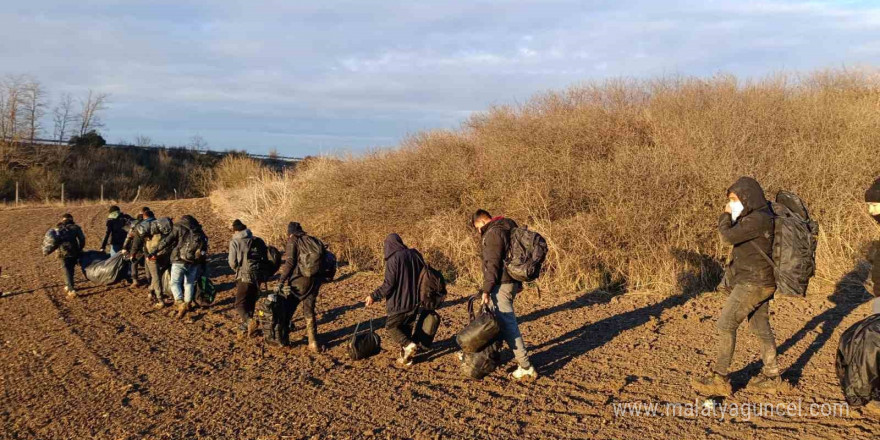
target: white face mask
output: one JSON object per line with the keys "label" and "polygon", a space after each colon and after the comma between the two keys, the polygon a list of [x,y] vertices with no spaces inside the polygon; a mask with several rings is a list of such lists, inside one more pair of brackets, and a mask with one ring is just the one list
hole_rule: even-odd
{"label": "white face mask", "polygon": [[743,204],[739,201],[734,202],[733,201],[729,202],[731,214],[733,221],[736,221],[741,214],[743,212],[744,208]]}

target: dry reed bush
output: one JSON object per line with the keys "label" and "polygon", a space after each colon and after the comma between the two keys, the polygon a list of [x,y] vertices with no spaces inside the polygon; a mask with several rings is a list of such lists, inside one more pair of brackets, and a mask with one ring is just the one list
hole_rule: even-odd
{"label": "dry reed bush", "polygon": [[201,176],[202,179],[209,179],[210,185],[217,190],[228,190],[246,186],[259,178],[261,174],[265,171],[265,167],[258,161],[250,157],[237,155],[226,155],[208,175]]}
{"label": "dry reed bush", "polygon": [[549,272],[540,282],[543,287],[567,291],[624,286],[629,289],[676,290],[704,290],[714,288],[729,250],[717,238],[717,219],[722,210],[728,186],[740,175],[753,175],[763,184],[770,198],[781,188],[800,194],[822,226],[815,290],[826,290],[854,265],[864,244],[879,233],[865,212],[860,196],[880,171],[876,133],[880,132],[880,85],[875,73],[838,71],[799,76],[775,76],[752,82],[721,75],[707,79],[671,78],[648,81],[620,80],[574,87],[566,91],[538,96],[520,107],[497,107],[471,117],[459,132],[427,132],[408,139],[396,150],[371,152],[360,157],[316,160],[284,176],[266,175],[247,188],[215,193],[212,198],[229,212],[280,243],[287,221],[297,220],[358,268],[381,268],[381,242],[386,233],[399,232],[407,243],[422,250],[431,262],[462,283],[479,281],[478,237],[466,224],[470,213],[479,206],[540,231],[550,243]]}

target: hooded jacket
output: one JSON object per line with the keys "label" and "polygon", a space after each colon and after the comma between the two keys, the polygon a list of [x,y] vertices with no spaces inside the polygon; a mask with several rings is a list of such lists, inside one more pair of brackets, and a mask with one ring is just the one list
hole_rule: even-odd
{"label": "hooded jacket", "polygon": [[249,228],[235,233],[229,243],[228,260],[229,266],[235,273],[235,280],[248,283],[257,283],[257,278],[251,273],[250,266],[247,262],[247,254],[253,241],[253,235]]}
{"label": "hooded jacket", "polygon": [[499,285],[519,282],[510,277],[503,264],[508,252],[510,237],[510,231],[518,226],[513,220],[502,217],[496,217],[481,228],[481,243],[482,267],[484,280],[482,288],[483,292],[490,292]]}
{"label": "hooded jacket", "polygon": [[[190,234],[203,232],[201,226],[195,218],[189,215],[183,215],[179,221],[174,223],[171,233],[161,239],[156,249],[152,254],[159,255],[171,248],[170,260],[172,264],[192,264],[183,260],[180,256],[180,248],[182,243],[188,238]],[[207,249],[203,249],[203,253],[207,255]],[[194,263],[197,264],[203,263],[203,261]]]}
{"label": "hooded jacket", "polygon": [[720,216],[718,229],[723,241],[734,246],[731,261],[728,268],[731,272],[728,278],[732,286],[742,283],[765,287],[775,287],[775,277],[773,267],[751,242],[767,255],[771,257],[774,232],[774,217],[760,185],[755,179],[748,177],[740,177],[728,190],[728,194],[733,193],[737,195],[744,207],[737,221],[733,222],[731,214],[725,212]]}
{"label": "hooded jacket", "polygon": [[[880,241],[875,241],[870,248],[871,250],[868,257],[872,264],[873,295],[876,297],[880,297]],[[878,178],[866,192],[865,197],[866,203],[880,203],[880,178]],[[872,217],[880,224],[880,214]]]}
{"label": "hooded jacket", "polygon": [[392,233],[387,236],[384,242],[383,249],[385,264],[385,274],[383,283],[371,295],[375,301],[386,299],[386,310],[389,315],[410,312],[416,309],[420,302],[419,289],[419,279],[424,266],[423,258],[417,250],[407,248],[398,234]]}
{"label": "hooded jacket", "polygon": [[319,286],[312,277],[305,277],[300,273],[298,264],[299,254],[298,239],[307,235],[298,222],[290,222],[288,225],[288,239],[285,250],[284,256],[284,260],[280,269],[279,283],[290,287],[292,293],[298,297],[302,298],[316,292]]}

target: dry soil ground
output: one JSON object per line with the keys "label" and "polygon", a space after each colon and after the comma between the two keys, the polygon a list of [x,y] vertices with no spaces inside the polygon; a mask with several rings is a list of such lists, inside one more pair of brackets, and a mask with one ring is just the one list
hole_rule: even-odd
{"label": "dry soil ground", "polygon": [[[266,349],[259,339],[239,341],[235,338],[229,270],[214,269],[214,281],[222,290],[215,304],[181,323],[150,309],[145,290],[121,286],[91,286],[78,275],[82,297],[70,301],[61,289],[59,262],[38,252],[42,235],[64,211],[61,207],[0,210],[0,290],[0,369],[0,438],[531,438],[797,438],[878,438],[879,424],[855,411],[830,417],[810,414],[811,403],[841,403],[842,397],[833,371],[835,350],[841,331],[868,313],[867,294],[859,285],[868,269],[856,267],[844,282],[827,286],[827,294],[804,301],[785,299],[775,301],[773,321],[791,391],[771,397],[742,389],[724,403],[800,403],[801,414],[702,416],[685,413],[650,416],[614,413],[616,403],[694,403],[696,397],[688,385],[689,378],[705,369],[714,345],[714,318],[724,298],[715,292],[674,292],[670,294],[584,292],[573,294],[525,291],[517,301],[522,329],[541,376],[536,382],[521,384],[506,379],[511,363],[481,382],[467,380],[459,373],[452,336],[465,322],[464,289],[453,289],[435,350],[410,369],[396,367],[391,351],[358,363],[345,357],[344,343],[357,322],[368,317],[359,300],[380,282],[378,274],[342,272],[342,279],[323,288],[319,299],[320,329],[329,351],[319,356],[308,352],[301,341],[302,323],[298,320],[297,345],[287,349]],[[152,203],[157,215],[193,214],[204,222],[219,262],[225,261],[228,219],[219,219],[205,199]],[[740,389],[757,370],[757,342],[743,327],[735,363],[734,381]],[[104,206],[70,208],[94,247],[103,233]],[[381,325],[382,305],[374,310]]]}

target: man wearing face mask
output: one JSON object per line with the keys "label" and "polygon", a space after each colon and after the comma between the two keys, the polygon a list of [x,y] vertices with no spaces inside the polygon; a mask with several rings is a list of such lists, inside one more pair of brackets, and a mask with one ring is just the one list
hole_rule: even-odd
{"label": "man wearing face mask", "polygon": [[774,217],[759,183],[751,177],[741,177],[727,191],[729,201],[719,220],[719,232],[724,242],[733,245],[732,260],[729,269],[728,279],[732,289],[717,321],[718,337],[717,358],[712,372],[706,376],[690,381],[695,390],[708,396],[729,396],[733,391],[727,374],[735,350],[737,329],[742,322],[748,319],[750,331],[761,340],[761,354],[764,366],[761,374],[749,382],[749,389],[774,390],[782,382],[776,360],[776,346],[769,320],[769,304],[776,287],[773,267],[760,252],[772,255]]}
{"label": "man wearing face mask", "polygon": [[[875,314],[880,314],[880,241],[876,241],[872,247],[872,251],[869,256],[873,266],[872,269],[873,294],[876,298],[873,300],[872,311]],[[865,196],[865,200],[867,204],[869,214],[880,224],[880,178],[878,178],[866,192]]]}

